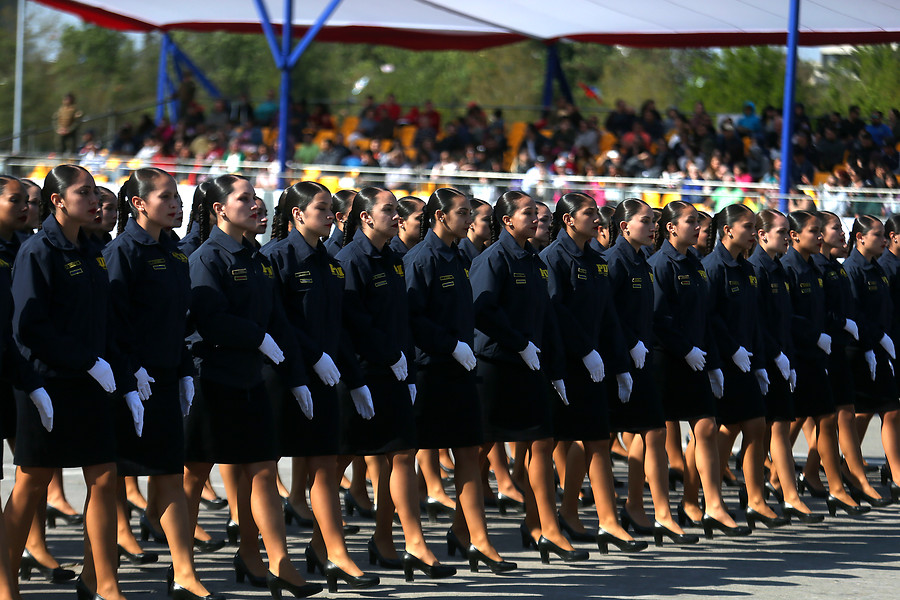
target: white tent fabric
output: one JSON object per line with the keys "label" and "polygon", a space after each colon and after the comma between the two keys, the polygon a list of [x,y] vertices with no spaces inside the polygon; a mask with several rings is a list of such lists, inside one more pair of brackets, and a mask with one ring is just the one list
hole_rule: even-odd
{"label": "white tent fabric", "polygon": [[[786,0],[720,0],[713,2],[689,2],[685,0],[643,0],[635,3],[608,0],[343,0],[317,38],[321,41],[377,43],[419,49],[476,49],[528,39],[552,40],[565,39],[636,46],[722,46],[785,43],[790,2]],[[103,26],[126,30],[180,29],[260,32],[259,17],[254,0],[220,0],[213,2],[198,0],[108,0],[104,1],[36,0],[40,3],[66,11]],[[800,23],[800,44],[809,45],[900,42],[900,2],[890,0],[801,0]],[[324,0],[294,0],[293,24],[298,35],[311,26],[328,3]],[[273,24],[282,24],[284,0],[263,0]]]}

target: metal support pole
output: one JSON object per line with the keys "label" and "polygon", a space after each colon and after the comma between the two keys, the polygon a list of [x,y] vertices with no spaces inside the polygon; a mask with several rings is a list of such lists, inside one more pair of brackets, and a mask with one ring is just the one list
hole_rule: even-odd
{"label": "metal support pole", "polygon": [[[280,93],[279,126],[278,138],[279,142],[278,151],[278,158],[280,170],[283,175],[286,171],[288,156],[288,142],[289,136],[288,132],[290,104],[290,86],[291,80],[290,76],[291,66],[288,61],[291,51],[292,17],[293,13],[292,8],[293,0],[284,0],[284,16],[282,28],[282,43],[280,57],[281,80]],[[286,178],[282,178],[282,184],[286,186]]]}
{"label": "metal support pole", "polygon": [[16,43],[14,104],[13,123],[12,153],[18,154],[21,150],[22,113],[23,101],[24,71],[25,33],[25,18],[26,4],[25,0],[18,0],[17,9],[17,20]]}
{"label": "metal support pole", "polygon": [[323,11],[298,44],[291,53],[288,62],[290,67],[294,67],[299,59],[327,21],[343,0],[331,0],[329,4]]}
{"label": "metal support pole", "polygon": [[788,212],[788,200],[784,197],[790,192],[792,161],[792,139],[794,116],[794,104],[796,77],[795,72],[797,57],[797,50],[799,22],[800,0],[791,0],[788,29],[787,50],[787,57],[784,86],[783,111],[781,146],[780,192],[782,196],[780,203],[781,212]]}

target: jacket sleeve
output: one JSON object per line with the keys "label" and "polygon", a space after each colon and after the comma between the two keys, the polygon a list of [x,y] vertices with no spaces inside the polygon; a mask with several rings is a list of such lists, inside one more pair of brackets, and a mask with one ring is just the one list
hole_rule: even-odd
{"label": "jacket sleeve", "polygon": [[282,301],[277,292],[273,289],[273,303],[267,328],[284,354],[284,361],[274,367],[286,385],[292,388],[307,384],[308,380],[301,349],[296,336],[296,332],[287,319]]}
{"label": "jacket sleeve", "polygon": [[514,352],[520,352],[528,346],[529,340],[513,327],[506,313],[500,304],[498,291],[509,275],[507,264],[501,257],[480,255],[473,263],[470,275],[474,301],[475,323],[477,329],[504,348]]}
{"label": "jacket sleeve", "polygon": [[109,310],[107,358],[115,374],[117,391],[123,394],[137,389],[134,373],[144,365],[139,364],[138,352],[134,345],[139,338],[133,327],[135,320],[130,300],[132,296],[131,291],[135,275],[131,266],[121,247],[115,246],[104,253],[109,281]]}
{"label": "jacket sleeve", "polygon": [[418,264],[414,261],[405,261],[405,275],[411,332],[415,346],[430,355],[450,355],[454,350],[459,339],[438,321],[431,317],[427,300],[430,287],[433,283],[428,273],[434,273],[434,269],[425,269],[426,265]]}
{"label": "jacket sleeve", "polygon": [[59,330],[50,319],[50,306],[48,300],[52,293],[48,261],[42,261],[37,252],[21,253],[15,263],[12,286],[14,305],[13,325],[15,338],[27,360],[35,358],[55,369],[85,372],[93,366],[98,357],[76,337]]}
{"label": "jacket sleeve", "polygon": [[544,315],[544,322],[542,334],[541,365],[543,371],[551,381],[563,379],[565,375],[565,352],[556,315],[547,297]]}
{"label": "jacket sleeve", "polygon": [[[342,266],[345,273],[345,284],[342,311],[345,329],[349,334],[356,352],[366,361],[375,365],[388,366],[395,364],[399,360],[402,351],[396,342],[396,335],[391,335],[380,328],[366,306],[363,297],[366,284],[358,265],[350,261],[342,261]],[[407,364],[411,363],[413,357],[407,356]]]}
{"label": "jacket sleeve", "polygon": [[191,295],[191,313],[198,332],[206,342],[215,345],[243,349],[257,349],[263,341],[266,333],[262,327],[252,320],[232,314],[228,312],[228,301],[221,284],[221,274],[214,264],[208,264],[204,257],[195,254],[191,256],[190,269],[192,286]]}

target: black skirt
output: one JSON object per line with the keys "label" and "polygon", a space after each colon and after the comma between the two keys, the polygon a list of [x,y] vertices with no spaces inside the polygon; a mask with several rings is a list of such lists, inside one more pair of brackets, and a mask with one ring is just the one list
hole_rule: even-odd
{"label": "black skirt", "polygon": [[888,362],[888,356],[881,348],[875,349],[876,363],[876,377],[873,381],[867,364],[864,357],[864,353],[855,348],[848,349],[855,388],[855,408],[857,413],[871,414],[900,409],[900,399],[898,399],[898,387],[896,375],[891,369]]}
{"label": "black skirt", "polygon": [[828,358],[828,379],[832,393],[833,399],[836,406],[848,406],[852,407],[855,401],[855,390],[853,374],[850,365],[850,360],[847,355],[847,350],[845,346],[832,344],[832,352]]}
{"label": "black skirt", "polygon": [[461,448],[480,445],[485,441],[482,407],[477,388],[475,372],[466,371],[458,362],[451,362],[419,367],[416,383],[417,387],[417,398],[414,408],[416,427],[419,448],[435,449],[446,448]]}
{"label": "black skirt", "polygon": [[655,381],[654,369],[655,353],[652,349],[646,358],[644,369],[632,369],[633,388],[631,396],[627,403],[618,402],[618,388],[617,381],[614,375],[610,375],[607,379],[608,393],[617,401],[610,403],[610,421],[612,430],[634,433],[641,433],[654,429],[664,428],[666,419],[661,397]]}
{"label": "black skirt", "polygon": [[116,457],[115,412],[113,396],[106,394],[94,379],[86,375],[84,377],[65,379],[45,379],[44,387],[52,402],[54,412],[52,432],[47,432],[41,423],[37,409],[25,393],[16,393],[17,409],[16,446],[14,464],[25,467],[81,467],[114,462]]}
{"label": "black skirt", "polygon": [[756,377],[752,370],[747,373],[741,372],[729,358],[723,365],[724,385],[723,398],[717,400],[716,407],[717,423],[728,425],[767,416],[766,404],[761,393]]}
{"label": "black skirt", "polygon": [[796,416],[793,394],[790,390],[790,383],[784,379],[774,362],[770,362],[766,369],[769,380],[768,392],[764,397],[766,408],[766,419],[767,423],[782,421],[792,421]]}
{"label": "black skirt", "polygon": [[[569,406],[564,405],[561,401],[555,401],[553,405],[554,439],[562,441],[590,441],[609,440],[610,434],[609,408],[607,394],[607,385],[606,381],[594,383],[581,360],[567,363],[567,375],[564,380]],[[607,372],[606,378],[615,376]],[[552,390],[554,401],[557,392]]]}
{"label": "black skirt", "polygon": [[398,381],[389,368],[366,370],[365,380],[373,398],[374,414],[373,419],[365,420],[359,416],[350,397],[349,391],[343,384],[338,391],[341,401],[340,415],[341,423],[340,433],[341,453],[360,456],[375,455],[414,449],[416,445],[415,417],[407,383]]}
{"label": "black skirt", "polygon": [[341,408],[336,388],[325,385],[315,373],[310,373],[308,386],[313,400],[313,419],[307,419],[290,390],[284,390],[279,397],[281,401],[279,408],[277,421],[279,425],[279,452],[282,457],[300,457],[337,455],[340,451]]}
{"label": "black skirt", "polygon": [[278,456],[274,420],[270,402],[263,382],[250,389],[235,388],[201,377],[190,415],[185,420],[185,462],[233,464],[245,464],[276,460]]}
{"label": "black skirt", "polygon": [[478,387],[484,410],[486,441],[493,442],[520,441],[533,441],[553,437],[552,409],[546,378],[542,371],[531,370],[524,362],[520,364],[489,360],[478,356],[477,374],[480,380]]}
{"label": "black skirt", "polygon": [[664,412],[666,421],[691,421],[703,418],[716,418],[716,403],[710,387],[708,371],[704,370],[698,372],[691,369],[684,359],[676,357],[663,351],[658,351],[653,365],[656,384],[661,393]]}
{"label": "black skirt", "polygon": [[795,368],[797,375],[797,380],[794,398],[795,416],[799,418],[816,417],[835,413],[836,410],[831,381],[825,371],[826,361],[813,361],[798,357],[795,361]]}
{"label": "black skirt", "polygon": [[16,434],[16,401],[12,385],[6,382],[0,382],[0,439],[7,439],[14,438]]}
{"label": "black skirt", "polygon": [[117,463],[119,476],[182,474],[185,460],[184,447],[184,428],[180,399],[179,380],[174,369],[164,371],[148,369],[148,374],[156,380],[151,385],[152,394],[144,404],[144,421],[141,438],[136,435],[131,413],[124,399],[119,397],[116,408],[117,418]]}

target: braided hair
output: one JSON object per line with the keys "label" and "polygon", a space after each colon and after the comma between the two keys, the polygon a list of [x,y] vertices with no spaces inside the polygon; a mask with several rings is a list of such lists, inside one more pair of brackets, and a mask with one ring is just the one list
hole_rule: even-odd
{"label": "braided hair", "polygon": [[244,176],[233,174],[226,174],[218,177],[212,181],[201,201],[198,212],[199,218],[199,235],[201,242],[206,241],[209,237],[211,230],[210,215],[214,214],[212,207],[215,203],[224,203],[233,190],[235,182],[242,181],[250,181]]}
{"label": "braided hair", "polygon": [[133,203],[134,197],[144,198],[157,188],[157,180],[162,177],[173,178],[169,173],[161,169],[153,167],[146,167],[134,170],[119,190],[117,210],[118,215],[117,224],[117,234],[121,234],[124,230],[129,217],[136,217],[137,213]]}

